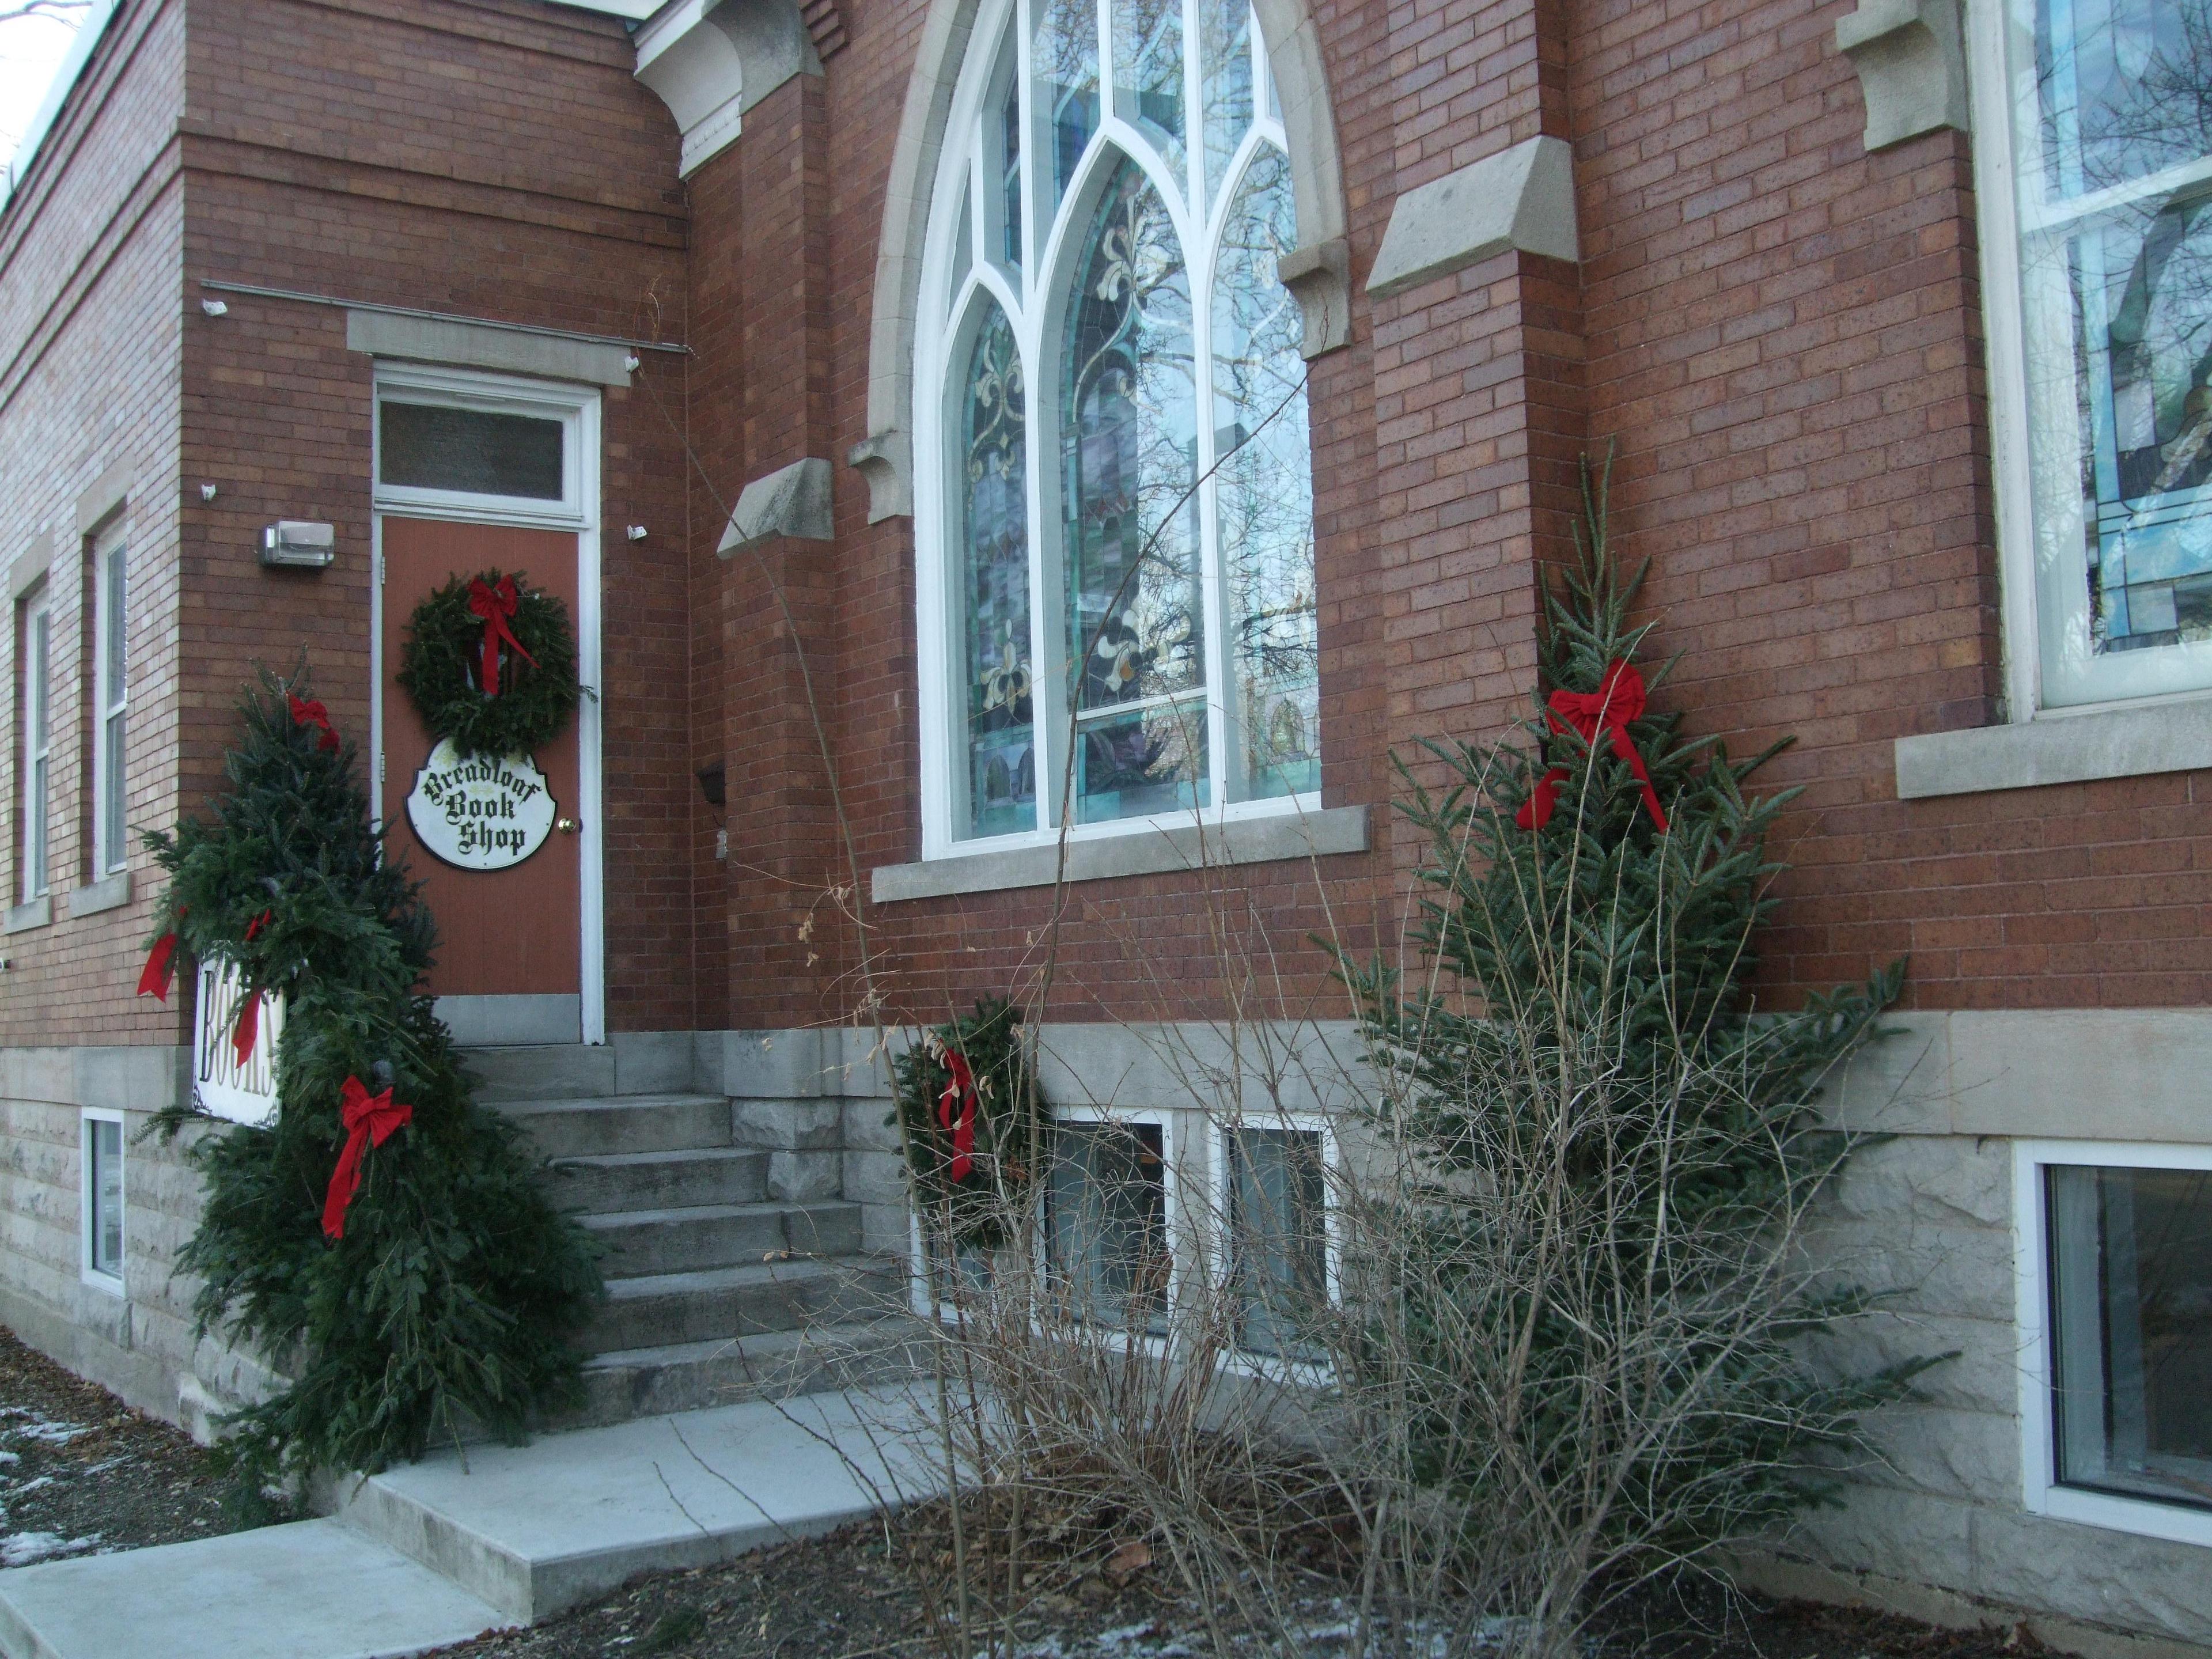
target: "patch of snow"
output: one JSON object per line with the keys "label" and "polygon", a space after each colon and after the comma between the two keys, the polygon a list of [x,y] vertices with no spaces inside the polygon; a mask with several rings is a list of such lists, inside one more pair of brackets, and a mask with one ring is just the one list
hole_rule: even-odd
{"label": "patch of snow", "polygon": [[0,1538],[0,1568],[14,1568],[90,1549],[100,1543],[100,1534],[67,1540],[52,1532],[22,1532]]}
{"label": "patch of snow", "polygon": [[0,1419],[27,1419],[0,1429],[0,1436],[25,1439],[57,1446],[67,1444],[70,1440],[92,1431],[89,1426],[61,1422],[27,1407],[0,1407]]}
{"label": "patch of snow", "polygon": [[9,1489],[8,1496],[16,1498],[56,1484],[55,1477],[49,1475],[42,1475]]}

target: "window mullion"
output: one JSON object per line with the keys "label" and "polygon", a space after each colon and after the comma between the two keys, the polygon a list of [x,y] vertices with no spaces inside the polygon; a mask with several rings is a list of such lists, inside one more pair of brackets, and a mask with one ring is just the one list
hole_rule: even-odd
{"label": "window mullion", "polygon": [[[1197,501],[1201,606],[1207,645],[1205,659],[1210,787],[1205,805],[1218,809],[1243,793],[1229,768],[1233,753],[1227,590],[1219,542],[1215,471],[1219,463],[1213,390],[1212,313],[1218,249],[1203,205],[1193,215],[1194,235],[1185,243],[1192,297],[1193,380],[1199,484]],[[1234,175],[1224,194],[1233,197]]]}

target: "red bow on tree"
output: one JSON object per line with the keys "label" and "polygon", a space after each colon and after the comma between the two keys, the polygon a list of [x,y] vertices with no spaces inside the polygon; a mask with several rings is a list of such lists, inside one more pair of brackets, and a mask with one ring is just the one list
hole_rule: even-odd
{"label": "red bow on tree", "polygon": [[961,1052],[947,1049],[944,1062],[951,1076],[938,1103],[939,1122],[951,1135],[954,1151],[949,1171],[951,1180],[957,1182],[965,1179],[972,1169],[978,1096],[972,1072]]}
{"label": "red bow on tree", "polygon": [[471,580],[468,599],[469,611],[485,623],[481,659],[480,684],[485,696],[496,696],[499,692],[499,647],[502,641],[534,667],[535,660],[523,647],[507,625],[519,610],[519,595],[513,578],[503,576],[495,586],[480,578]]}
{"label": "red bow on tree", "polygon": [[[1647,689],[1638,669],[1624,660],[1616,659],[1607,665],[1597,692],[1584,694],[1556,690],[1549,698],[1550,720],[1556,731],[1576,732],[1594,748],[1601,732],[1608,734],[1613,751],[1628,763],[1641,786],[1644,803],[1656,827],[1663,833],[1669,824],[1644,762],[1626,729],[1629,724],[1644,714]],[[1553,765],[1546,771],[1516,815],[1516,824],[1527,830],[1540,830],[1553,815],[1560,786],[1567,776],[1565,769]]]}
{"label": "red bow on tree", "polygon": [[178,935],[172,930],[161,935],[152,946],[139,981],[137,995],[150,995],[165,1003],[173,973],[173,957],[179,943]]}
{"label": "red bow on tree", "polygon": [[326,750],[337,750],[340,746],[340,739],[330,722],[326,707],[321,701],[304,700],[294,695],[289,696],[290,712],[296,726],[319,727],[319,748]]}
{"label": "red bow on tree", "polygon": [[273,909],[265,909],[249,922],[245,931],[244,938],[246,942],[252,943],[273,919]]}
{"label": "red bow on tree", "polygon": [[330,1182],[322,1220],[323,1231],[334,1241],[343,1237],[346,1212],[362,1182],[362,1163],[370,1145],[380,1147],[395,1130],[412,1121],[412,1105],[393,1103],[390,1087],[373,1097],[356,1077],[348,1077],[342,1094],[342,1124],[348,1136]]}

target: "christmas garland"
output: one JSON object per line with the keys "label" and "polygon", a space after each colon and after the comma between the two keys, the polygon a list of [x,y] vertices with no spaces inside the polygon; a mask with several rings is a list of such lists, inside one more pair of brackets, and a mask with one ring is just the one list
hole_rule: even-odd
{"label": "christmas garland", "polygon": [[588,1317],[600,1291],[593,1245],[549,1203],[515,1127],[472,1099],[453,1039],[420,990],[436,945],[434,925],[399,862],[382,848],[352,744],[343,743],[300,676],[289,684],[265,674],[242,702],[243,738],[226,758],[227,790],[210,801],[211,815],[145,838],[170,881],[140,991],[165,998],[179,955],[230,966],[244,987],[232,1041],[242,1061],[259,1040],[253,1014],[264,991],[282,994],[287,1014],[273,1068],[280,1108],[266,1128],[216,1124],[179,1105],[161,1115],[165,1134],[203,1125],[188,1154],[206,1181],[200,1224],[174,1265],[204,1281],[194,1303],[199,1328],[253,1346],[286,1370],[288,1387],[228,1419],[230,1450],[253,1484],[318,1469],[373,1471],[479,1426],[515,1440],[536,1411],[573,1397],[580,1359],[565,1338]]}
{"label": "christmas garland", "polygon": [[459,754],[530,755],[557,736],[574,715],[581,695],[575,641],[566,608],[556,597],[527,586],[525,573],[507,574],[495,569],[473,577],[457,577],[423,599],[409,620],[398,678],[430,732],[450,739]]}
{"label": "christmas garland", "polygon": [[918,1210],[927,1224],[959,1247],[993,1248],[1006,1242],[1006,1223],[1037,1170],[1036,1146],[1050,1118],[1030,1061],[1018,1010],[1003,998],[979,1000],[975,1013],[927,1030],[893,1065],[896,1108],[891,1123],[902,1122]]}

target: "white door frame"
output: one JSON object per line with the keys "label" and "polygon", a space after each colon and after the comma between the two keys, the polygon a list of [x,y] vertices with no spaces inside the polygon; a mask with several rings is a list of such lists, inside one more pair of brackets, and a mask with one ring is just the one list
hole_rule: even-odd
{"label": "white door frame", "polygon": [[600,392],[593,388],[478,372],[379,361],[376,366],[371,426],[373,447],[380,425],[375,411],[387,392],[404,392],[404,400],[561,420],[564,425],[564,500],[549,501],[384,485],[380,465],[373,465],[373,546],[370,677],[374,798],[382,811],[384,752],[382,737],[383,520],[386,514],[573,531],[578,538],[579,610],[575,620],[581,697],[576,716],[579,741],[580,1038],[589,1045],[605,1042],[602,781],[600,477],[602,452]]}

